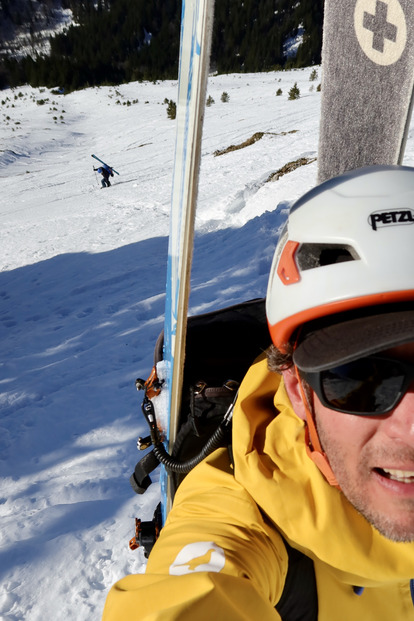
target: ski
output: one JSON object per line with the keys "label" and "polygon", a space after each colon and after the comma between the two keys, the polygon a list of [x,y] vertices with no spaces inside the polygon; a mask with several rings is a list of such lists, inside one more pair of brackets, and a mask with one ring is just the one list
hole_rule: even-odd
{"label": "ski", "polygon": [[[167,363],[166,374],[166,382],[168,393],[168,402],[165,441],[166,448],[171,453],[176,434],[180,404],[190,281],[194,227],[201,149],[202,134],[210,53],[214,5],[214,0],[183,0],[182,6],[176,138],[172,191],[170,228],[168,254],[164,335],[164,359]],[[161,483],[162,513],[164,521],[171,504],[171,493],[167,470],[162,466]]]}
{"label": "ski", "polygon": [[[160,476],[161,498],[150,521],[135,520],[135,535],[128,544],[132,550],[142,545],[147,556],[154,544],[170,510],[178,479],[173,474],[188,472],[188,464],[173,456],[174,441],[177,435],[182,392],[188,309],[196,205],[201,154],[202,128],[204,117],[214,6],[214,0],[183,0],[182,5],[175,152],[171,199],[171,210],[166,283],[166,298],[164,328],[157,341],[154,354],[155,364],[147,381],[137,378],[136,389],[146,391],[141,407],[145,419],[150,429],[150,436],[138,438],[137,447],[140,451],[153,447],[138,462],[130,479],[131,486],[137,494],[143,494],[151,483],[150,473],[161,464]],[[220,439],[221,429],[207,443],[210,448]]]}
{"label": "ski", "polygon": [[322,97],[318,161],[318,181],[322,182],[348,170],[368,165],[402,163],[413,103],[414,65],[414,3],[409,0],[325,0],[322,56],[323,60]]}
{"label": "ski", "polygon": [[96,155],[92,154],[91,156],[100,162],[100,163],[109,168],[118,175],[121,174],[115,170],[112,166],[110,166],[107,164],[102,160],[98,157]]}

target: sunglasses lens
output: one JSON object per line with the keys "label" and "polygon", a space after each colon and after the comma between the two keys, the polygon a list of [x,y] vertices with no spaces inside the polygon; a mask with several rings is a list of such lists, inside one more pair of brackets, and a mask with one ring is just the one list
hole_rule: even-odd
{"label": "sunglasses lens", "polygon": [[404,371],[396,361],[384,359],[365,358],[321,372],[321,381],[323,393],[328,404],[344,412],[381,414],[386,412],[392,408],[400,396],[405,377]]}

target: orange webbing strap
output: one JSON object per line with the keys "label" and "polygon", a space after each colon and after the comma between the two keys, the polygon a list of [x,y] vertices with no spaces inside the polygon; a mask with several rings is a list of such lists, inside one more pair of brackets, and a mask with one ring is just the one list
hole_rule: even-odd
{"label": "orange webbing strap", "polygon": [[306,448],[308,455],[324,476],[330,485],[340,489],[340,487],[332,470],[328,459],[321,446],[312,411],[307,397],[304,390],[302,382],[297,368],[295,365],[295,371],[299,384],[300,390],[306,413],[307,424],[305,428]]}

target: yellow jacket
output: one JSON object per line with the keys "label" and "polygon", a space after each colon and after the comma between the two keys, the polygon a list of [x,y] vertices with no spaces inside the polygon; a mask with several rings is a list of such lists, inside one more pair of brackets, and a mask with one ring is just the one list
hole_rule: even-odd
{"label": "yellow jacket", "polygon": [[[181,484],[165,526],[149,558],[146,574],[127,576],[114,585],[108,595],[103,617],[104,621],[160,620],[165,621],[233,621],[246,620],[275,621],[280,618],[274,607],[282,594],[287,568],[287,551],[279,533],[293,546],[314,560],[318,595],[318,619],[322,621],[391,621],[414,620],[414,607],[409,580],[414,577],[414,544],[391,542],[382,536],[350,505],[341,492],[329,485],[306,454],[303,423],[294,413],[280,377],[268,372],[265,358],[252,365],[242,384],[234,414],[233,431],[234,471],[225,448],[218,450],[193,470]],[[354,594],[353,586],[365,587],[361,595]]]}

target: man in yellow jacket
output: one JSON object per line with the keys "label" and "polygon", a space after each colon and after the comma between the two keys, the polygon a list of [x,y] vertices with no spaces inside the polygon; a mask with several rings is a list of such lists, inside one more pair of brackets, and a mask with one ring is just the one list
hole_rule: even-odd
{"label": "man in yellow jacket", "polygon": [[[275,253],[267,295],[267,315],[273,347],[252,365],[241,385],[233,417],[233,457],[220,448],[190,472],[180,486],[167,521],[151,553],[145,575],[129,575],[113,586],[107,598],[103,621],[162,620],[205,621],[318,619],[322,621],[399,621],[414,618],[414,275],[414,168],[402,167],[374,167],[355,171],[329,181],[305,195],[293,206]],[[312,565],[313,585],[303,584],[303,573],[292,573],[293,551]]]}

